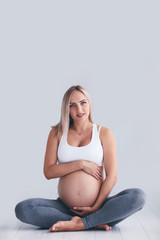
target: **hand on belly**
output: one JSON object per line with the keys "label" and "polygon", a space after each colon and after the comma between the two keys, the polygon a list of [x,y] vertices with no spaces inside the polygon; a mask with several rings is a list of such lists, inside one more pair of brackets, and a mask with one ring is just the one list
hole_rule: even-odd
{"label": "hand on belly", "polygon": [[84,206],[88,207],[93,205],[97,198],[99,193],[102,182],[103,181],[99,181],[89,174],[88,174],[82,170],[78,170],[78,171],[71,173],[60,178],[58,186],[58,192],[60,197],[64,203],[66,205],[70,208],[74,207],[75,206]]}

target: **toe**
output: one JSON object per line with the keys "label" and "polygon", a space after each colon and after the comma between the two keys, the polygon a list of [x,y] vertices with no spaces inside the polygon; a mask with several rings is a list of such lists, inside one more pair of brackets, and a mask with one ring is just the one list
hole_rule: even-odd
{"label": "toe", "polygon": [[55,226],[54,225],[50,228],[49,229],[50,232],[55,231]]}
{"label": "toe", "polygon": [[111,230],[111,227],[106,224],[106,229],[107,231]]}
{"label": "toe", "polygon": [[105,228],[108,232],[108,225],[105,225]]}

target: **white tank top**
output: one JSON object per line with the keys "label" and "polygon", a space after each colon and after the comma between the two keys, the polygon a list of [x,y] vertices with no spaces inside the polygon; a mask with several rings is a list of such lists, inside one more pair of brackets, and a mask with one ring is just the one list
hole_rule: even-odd
{"label": "white tank top", "polygon": [[98,132],[97,130],[97,126],[94,122],[93,124],[92,133],[92,138],[89,144],[86,144],[88,145],[78,147],[69,145],[67,141],[67,135],[68,131],[64,132],[61,138],[58,148],[58,153],[57,151],[58,159],[58,163],[66,163],[78,160],[87,160],[95,163],[101,166],[103,166],[103,148],[101,142],[99,138],[99,135],[101,127],[100,125]]}

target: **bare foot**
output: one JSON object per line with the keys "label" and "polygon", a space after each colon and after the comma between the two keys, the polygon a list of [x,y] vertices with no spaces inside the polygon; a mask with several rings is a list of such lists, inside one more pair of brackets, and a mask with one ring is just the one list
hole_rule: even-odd
{"label": "bare foot", "polygon": [[[75,216],[69,221],[58,221],[57,223],[53,224],[53,225],[49,230],[50,232],[55,231],[53,232],[60,231],[72,231],[81,230],[85,230],[84,224],[83,223],[80,217],[76,216]],[[106,224],[101,224],[103,225],[98,225],[92,228],[95,229],[103,229],[108,231],[112,229],[111,227]]]}
{"label": "bare foot", "polygon": [[112,229],[112,227],[111,227],[106,224],[101,224],[103,225],[98,225],[92,228],[95,229],[103,229],[108,231]]}
{"label": "bare foot", "polygon": [[69,231],[84,230],[85,228],[83,223],[80,217],[76,216],[75,216],[69,221],[58,221],[57,223],[53,224],[53,225],[49,230],[50,232],[55,231],[53,232],[62,231]]}

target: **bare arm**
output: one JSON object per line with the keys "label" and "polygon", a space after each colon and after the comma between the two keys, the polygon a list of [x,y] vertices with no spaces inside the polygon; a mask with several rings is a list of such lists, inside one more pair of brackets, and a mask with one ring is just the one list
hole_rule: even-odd
{"label": "bare arm", "polygon": [[106,178],[103,183],[99,194],[97,199],[92,208],[95,211],[100,208],[105,199],[106,199],[116,183],[117,179],[117,160],[116,145],[114,136],[111,130],[107,128],[104,128],[103,131],[102,141],[104,154],[104,164],[106,176]]}
{"label": "bare arm", "polygon": [[61,164],[53,164],[49,166],[48,167],[44,173],[45,177],[49,180],[49,179],[61,177],[75,171],[80,170],[82,169],[81,164],[81,160],[76,160],[78,161],[72,162]]}
{"label": "bare arm", "polygon": [[50,179],[60,177],[75,171],[82,169],[82,160],[78,160],[74,162],[72,162],[61,164],[56,164],[57,162],[57,156],[58,142],[58,138],[55,134],[55,130],[54,128],[50,131],[47,142],[45,157],[44,162],[44,169],[43,167],[44,174],[47,179]]}

